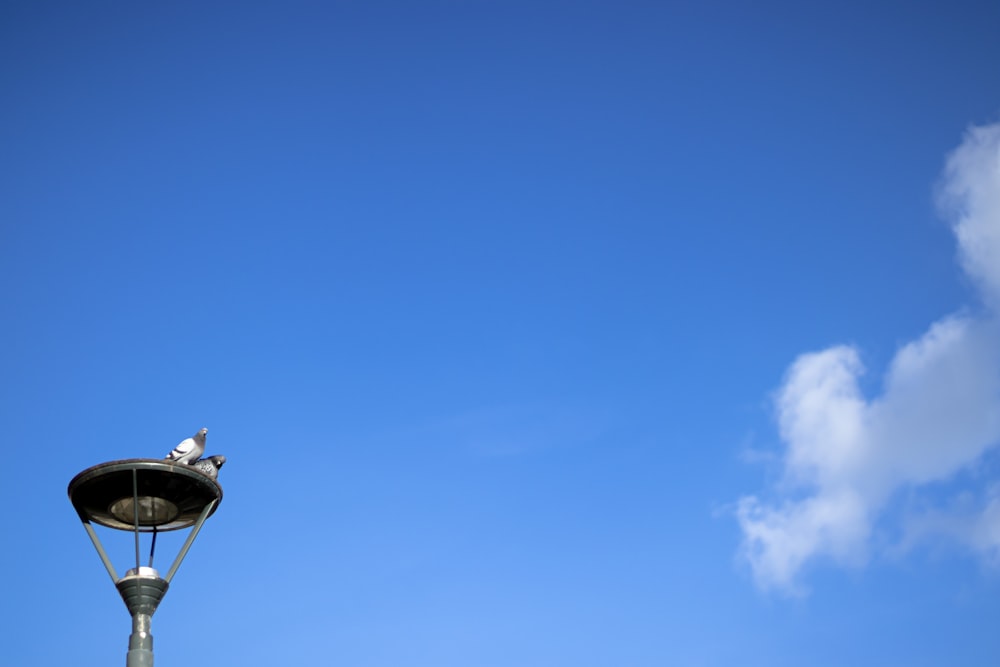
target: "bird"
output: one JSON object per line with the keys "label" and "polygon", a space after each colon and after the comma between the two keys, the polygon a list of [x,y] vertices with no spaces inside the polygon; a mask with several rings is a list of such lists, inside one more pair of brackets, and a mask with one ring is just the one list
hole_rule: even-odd
{"label": "bird", "polygon": [[219,471],[226,461],[226,457],[221,455],[215,455],[203,458],[191,464],[191,466],[213,479],[217,479]]}
{"label": "bird", "polygon": [[208,429],[203,427],[195,435],[180,442],[165,458],[175,462],[189,464],[197,461],[204,452]]}

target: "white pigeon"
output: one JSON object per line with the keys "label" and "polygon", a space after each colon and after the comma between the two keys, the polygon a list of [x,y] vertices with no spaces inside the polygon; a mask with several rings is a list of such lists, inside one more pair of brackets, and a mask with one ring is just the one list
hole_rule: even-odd
{"label": "white pigeon", "polygon": [[175,447],[165,458],[176,462],[189,464],[195,462],[205,452],[205,445],[208,429],[203,427],[193,436],[184,440]]}
{"label": "white pigeon", "polygon": [[219,471],[226,461],[226,457],[221,455],[215,455],[198,460],[190,465],[204,474],[213,479],[217,479]]}

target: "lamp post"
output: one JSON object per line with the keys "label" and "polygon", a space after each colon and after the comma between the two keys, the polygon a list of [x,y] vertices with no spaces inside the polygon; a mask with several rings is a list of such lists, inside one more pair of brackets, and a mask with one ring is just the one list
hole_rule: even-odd
{"label": "lamp post", "polygon": [[[171,581],[206,520],[215,511],[222,499],[222,488],[215,479],[191,465],[158,459],[129,459],[100,464],[84,470],[73,478],[68,487],[69,497],[116,588],[122,597],[132,618],[132,625],[126,667],[153,667],[153,642],[150,630],[151,619],[168,588]],[[117,530],[134,532],[136,565],[119,578],[91,523]],[[190,532],[165,576],[161,577],[153,567],[157,533],[190,528]],[[140,563],[140,533],[152,533],[148,565]]]}

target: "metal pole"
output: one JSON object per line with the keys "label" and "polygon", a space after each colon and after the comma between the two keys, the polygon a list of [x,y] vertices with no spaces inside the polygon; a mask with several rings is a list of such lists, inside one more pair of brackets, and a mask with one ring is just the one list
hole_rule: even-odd
{"label": "metal pole", "polygon": [[129,649],[127,655],[126,667],[153,667],[153,638],[150,631],[151,616],[142,612],[138,612],[132,616],[132,632],[129,639]]}
{"label": "metal pole", "polygon": [[115,585],[128,608],[132,619],[132,632],[129,639],[126,667],[151,667],[153,663],[153,639],[150,629],[151,619],[169,586],[165,580],[152,575],[129,574]]}

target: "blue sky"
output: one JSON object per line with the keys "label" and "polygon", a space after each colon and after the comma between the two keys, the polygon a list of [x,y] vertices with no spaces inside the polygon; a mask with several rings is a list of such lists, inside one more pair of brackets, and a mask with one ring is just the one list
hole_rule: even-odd
{"label": "blue sky", "polygon": [[[630,666],[995,665],[1000,655],[1000,459],[1000,212],[999,6],[994,3],[803,3],[375,2],[356,3],[2,3],[0,11],[0,271],[2,412],[10,472],[0,494],[8,509],[0,609],[7,622],[0,663],[102,665],[124,660],[129,618],[65,497],[67,482],[83,468],[117,458],[158,457],[205,425],[209,454],[226,454],[223,503],[202,532],[153,621],[158,664],[547,667]],[[119,570],[129,566],[130,537],[103,532]],[[180,546],[166,535],[157,553]]]}

